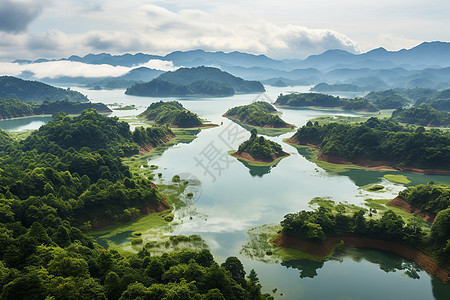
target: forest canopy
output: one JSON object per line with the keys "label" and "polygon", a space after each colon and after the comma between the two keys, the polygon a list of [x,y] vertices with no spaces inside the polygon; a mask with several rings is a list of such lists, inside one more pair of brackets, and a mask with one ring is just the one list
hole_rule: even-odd
{"label": "forest canopy", "polygon": [[423,127],[413,129],[402,126],[389,119],[385,120],[372,117],[363,123],[351,124],[343,124],[333,123],[322,125],[309,123],[305,126],[299,128],[291,139],[296,142],[302,144],[310,143],[319,146],[322,153],[353,161],[362,160],[368,160],[388,162],[398,167],[412,167],[428,169],[432,168],[450,170],[450,133],[436,129],[425,131]]}
{"label": "forest canopy", "polygon": [[182,104],[177,101],[170,101],[166,102],[160,101],[151,104],[144,112],[139,115],[140,117],[144,117],[148,120],[152,121],[159,125],[165,125],[183,128],[187,128],[201,126],[202,122],[198,116],[185,108],[184,108]]}
{"label": "forest canopy", "polygon": [[292,128],[293,126],[287,123],[281,119],[279,115],[275,114],[277,111],[271,104],[263,101],[259,101],[248,105],[239,106],[229,109],[224,115],[225,117],[234,118],[241,122],[245,124],[251,125],[259,127],[280,128]]}

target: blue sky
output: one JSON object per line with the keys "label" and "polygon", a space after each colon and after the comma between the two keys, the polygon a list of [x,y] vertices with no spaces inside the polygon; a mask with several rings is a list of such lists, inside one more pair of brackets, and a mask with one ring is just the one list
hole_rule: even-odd
{"label": "blue sky", "polygon": [[139,52],[162,54],[177,50],[203,49],[207,50],[242,51],[258,54],[262,53],[277,58],[301,58],[330,49],[342,49],[356,53],[379,47],[395,50],[412,47],[424,41],[450,41],[450,5],[447,0],[393,0],[363,1],[348,0],[244,1],[215,1],[192,1],[92,0],[0,0],[0,60],[4,61],[19,58],[36,58],[41,57],[54,58],[91,53],[108,52],[112,53]]}

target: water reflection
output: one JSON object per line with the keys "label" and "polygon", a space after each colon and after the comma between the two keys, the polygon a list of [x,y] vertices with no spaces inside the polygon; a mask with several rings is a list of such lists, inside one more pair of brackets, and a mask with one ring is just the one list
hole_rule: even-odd
{"label": "water reflection", "polygon": [[5,131],[14,132],[21,132],[29,130],[35,130],[49,122],[52,118],[52,116],[35,116],[31,117],[18,118],[5,120],[0,120],[0,129]]}
{"label": "water reflection", "polygon": [[324,266],[324,262],[315,261],[303,259],[301,260],[292,260],[284,262],[281,263],[281,265],[287,268],[293,268],[299,270],[300,274],[300,278],[313,278],[318,275],[317,270],[322,268]]}
{"label": "water reflection", "polygon": [[256,176],[261,177],[266,174],[268,174],[270,173],[272,168],[276,167],[278,164],[278,163],[272,166],[253,166],[248,163],[248,162],[241,160],[237,160],[240,162],[246,167],[249,169],[249,173],[254,177]]}
{"label": "water reflection", "polygon": [[[366,261],[376,265],[383,271],[387,273],[403,272],[403,274],[413,279],[420,279],[420,273],[425,272],[414,262],[406,259],[396,254],[389,252],[379,250],[355,248],[351,247],[347,247],[342,250],[331,257],[330,261],[337,261],[345,264],[350,259],[358,263]],[[302,259],[300,260],[293,260],[282,262],[281,265],[287,268],[293,268],[299,270],[300,274],[300,278],[313,278],[318,275],[318,270],[324,267],[324,266],[328,261],[324,263],[324,262]]]}

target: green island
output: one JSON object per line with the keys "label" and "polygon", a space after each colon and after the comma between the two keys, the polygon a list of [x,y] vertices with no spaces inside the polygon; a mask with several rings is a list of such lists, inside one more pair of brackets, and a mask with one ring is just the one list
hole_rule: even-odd
{"label": "green island", "polygon": [[37,81],[30,81],[10,76],[0,76],[0,98],[8,98],[19,99],[25,101],[37,102],[38,103],[46,101],[58,101],[81,102],[87,102],[90,100],[85,96],[80,93],[81,92],[74,91],[69,88],[66,89],[54,87]]}
{"label": "green island", "polygon": [[136,106],[134,105],[128,105],[124,106],[120,106],[116,108],[113,109],[116,110],[124,110],[122,111],[129,110],[135,110],[136,108]]}
{"label": "green island", "polygon": [[320,93],[333,92],[362,92],[365,90],[364,89],[356,85],[352,84],[330,84],[324,83],[323,82],[317,84],[309,90],[311,91]]}
{"label": "green island", "polygon": [[274,105],[281,106],[298,108],[301,107],[327,107],[340,108],[346,110],[364,111],[373,112],[379,111],[379,107],[367,99],[365,98],[354,98],[350,99],[318,93],[300,93],[297,92],[284,95],[280,93]]}
{"label": "green island", "polygon": [[293,131],[294,126],[285,122],[277,113],[278,112],[269,102],[259,101],[248,105],[234,107],[228,110],[223,116],[235,121],[248,130],[256,129],[259,133],[271,136],[278,135],[288,132]]}
{"label": "green island", "polygon": [[279,144],[264,138],[263,136],[258,136],[255,128],[251,132],[251,136],[248,140],[243,142],[239,147],[237,151],[231,151],[228,153],[232,156],[244,161],[253,166],[271,166],[275,165],[282,159],[290,155],[283,151],[281,146]]}
{"label": "green island", "polygon": [[[152,216],[156,223],[169,222],[174,218],[167,211],[171,197],[164,194],[167,189],[157,187],[153,181],[122,162],[122,158],[138,153],[139,149],[161,145],[174,134],[165,126],[159,127],[137,128],[133,133],[127,123],[100,115],[94,110],[87,110],[73,118],[63,113],[56,114],[53,120],[18,143],[0,130],[0,278],[2,299],[176,299],[272,299],[269,295],[261,295],[261,286],[255,272],[251,270],[247,277],[241,262],[236,257],[229,257],[220,267],[215,261],[209,250],[183,250],[156,256],[150,255],[149,249],[156,246],[149,242],[134,252],[123,252],[113,249],[105,250],[88,234],[90,230],[142,219],[142,216]],[[197,236],[184,237],[178,236],[169,239],[173,245],[185,242],[202,243]],[[132,246],[144,244],[140,232],[133,232]]]}
{"label": "green island", "polygon": [[[370,248],[393,252],[416,262],[428,272],[438,277],[444,282],[448,282],[450,273],[450,240],[448,234],[449,230],[450,210],[448,203],[445,209],[438,209],[436,217],[430,226],[419,218],[410,213],[397,213],[376,202],[368,202],[368,209],[343,203],[335,204],[332,200],[316,198],[309,203],[316,209],[309,211],[302,211],[287,214],[279,225],[269,224],[250,229],[248,233],[250,240],[242,247],[241,254],[251,258],[269,262],[284,262],[296,259],[305,259],[321,262],[331,259],[335,253],[342,251],[345,247]],[[431,183],[429,189],[439,189],[436,198],[445,198],[447,192]],[[414,187],[408,192],[417,193]]]}
{"label": "green island", "polygon": [[209,126],[218,126],[214,124],[203,124],[202,120],[195,114],[183,107],[183,105],[177,101],[168,101],[166,102],[160,101],[151,104],[145,111],[137,117],[142,117],[149,121],[153,122],[158,125],[166,125],[171,127],[180,128],[193,128]]}
{"label": "green island", "polygon": [[136,83],[127,89],[125,94],[130,95],[156,97],[183,96],[230,96],[236,93],[257,93],[265,91],[264,87],[259,81],[248,81],[232,75],[217,68],[200,66],[193,68],[180,68],[175,71],[166,72],[149,82],[143,83]]}
{"label": "green island", "polygon": [[392,169],[403,170],[411,172],[433,174],[448,174],[450,170],[450,152],[448,148],[450,141],[450,133],[436,129],[425,131],[424,127],[412,128],[405,127],[390,119],[380,119],[372,117],[363,123],[349,124],[331,123],[320,125],[316,122],[309,122],[298,130],[287,142],[293,144],[308,145],[319,149],[318,158],[327,162],[341,164],[352,164],[375,169]]}

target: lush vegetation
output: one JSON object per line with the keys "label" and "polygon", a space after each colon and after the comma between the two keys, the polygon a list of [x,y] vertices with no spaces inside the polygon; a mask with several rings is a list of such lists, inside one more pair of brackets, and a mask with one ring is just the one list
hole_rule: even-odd
{"label": "lush vegetation", "polygon": [[59,151],[63,151],[73,149],[73,150],[83,152],[83,148],[88,147],[87,152],[94,151],[107,150],[110,154],[120,156],[127,156],[137,154],[140,147],[149,145],[153,147],[161,144],[166,137],[173,134],[168,127],[160,127],[138,128],[133,132],[130,131],[128,123],[119,121],[116,117],[110,118],[100,115],[94,110],[90,109],[82,112],[81,115],[72,118],[66,114],[62,113],[55,115],[53,120],[41,128],[22,142],[24,149],[31,151],[34,149],[40,152],[55,153]]}
{"label": "lush vegetation", "polygon": [[394,90],[384,90],[386,91],[371,92],[364,97],[366,99],[370,101],[376,105],[380,109],[395,109],[406,105],[410,103],[410,102],[407,98],[403,96],[398,92]]}
{"label": "lush vegetation", "polygon": [[263,136],[257,136],[257,132],[254,128],[251,132],[251,136],[249,140],[245,141],[240,145],[238,149],[237,154],[247,153],[251,155],[254,159],[263,161],[267,161],[269,162],[274,160],[279,157],[285,156],[287,154],[283,152],[282,147],[277,143],[264,138]]}
{"label": "lush vegetation", "polygon": [[81,102],[85,102],[89,101],[87,97],[78,92],[67,89],[58,88],[36,81],[28,81],[9,76],[0,76],[0,97],[18,99],[26,101],[38,102],[49,101],[58,101]]}
{"label": "lush vegetation", "polygon": [[313,106],[324,107],[338,107],[342,108],[346,110],[358,110],[377,111],[379,110],[378,106],[364,98],[356,98],[350,99],[337,97],[329,95],[317,93],[291,93],[286,95],[280,94],[278,97],[274,105],[297,107]]}
{"label": "lush vegetation", "polygon": [[174,126],[184,128],[197,127],[202,125],[202,123],[198,116],[190,111],[183,107],[182,104],[176,101],[170,101],[166,102],[160,101],[151,104],[144,112],[139,115],[142,117],[144,117],[148,120],[155,122],[156,124],[163,125]]}
{"label": "lush vegetation", "polygon": [[241,122],[247,124],[260,127],[283,128],[290,128],[293,126],[283,121],[277,114],[273,114],[278,111],[269,103],[262,101],[258,101],[248,105],[239,106],[230,109],[223,115],[227,117],[235,118]]}
{"label": "lush vegetation", "polygon": [[354,161],[368,159],[389,162],[399,167],[433,168],[450,170],[450,148],[450,133],[434,129],[426,132],[422,126],[414,130],[406,128],[391,120],[382,120],[372,117],[363,123],[351,124],[344,124],[330,123],[323,126],[309,122],[295,133],[291,139],[301,144],[309,143],[319,145],[322,153]]}
{"label": "lush vegetation", "polygon": [[129,95],[144,96],[154,97],[161,96],[159,97],[180,96],[230,96],[234,94],[234,90],[232,88],[222,85],[222,84],[209,81],[197,81],[190,84],[179,84],[159,79],[154,79],[147,83],[137,83],[126,90],[125,94]]}
{"label": "lush vegetation", "polygon": [[256,274],[253,270],[246,279],[241,263],[235,258],[230,258],[221,266],[217,265],[209,251],[189,251],[167,254],[160,257],[150,257],[145,247],[137,254],[121,254],[114,250],[106,251],[100,247],[82,231],[98,224],[101,219],[106,224],[131,220],[141,215],[149,205],[157,205],[164,199],[149,179],[132,174],[116,155],[125,155],[140,145],[160,142],[164,135],[172,133],[167,127],[137,128],[133,134],[129,129],[129,125],[114,118],[107,118],[87,109],[78,117],[72,118],[63,113],[55,115],[53,120],[21,142],[13,142],[4,131],[0,132],[0,299],[212,299],[263,299]]}
{"label": "lush vegetation", "polygon": [[80,114],[83,110],[92,108],[97,110],[99,112],[111,112],[111,110],[105,105],[101,103],[78,102],[58,101],[54,102],[46,101],[38,104],[30,103],[15,99],[8,99],[0,98],[0,119],[6,119],[20,117],[43,114],[49,114],[51,115],[55,113],[62,112],[70,114]]}
{"label": "lush vegetation", "polygon": [[420,209],[420,211],[429,212],[435,214],[450,207],[450,187],[443,185],[438,185],[430,183],[426,185],[419,185],[407,188],[399,193],[399,197]]}
{"label": "lush vegetation", "polygon": [[309,90],[311,91],[318,92],[361,92],[365,90],[356,85],[352,84],[331,84],[323,83],[324,82],[317,84]]}
{"label": "lush vegetation", "polygon": [[297,213],[287,214],[281,222],[282,230],[282,235],[294,237],[314,242],[320,242],[324,240],[329,236],[352,235],[403,243],[411,247],[420,249],[430,254],[442,264],[446,266],[450,265],[450,208],[443,210],[439,213],[431,227],[430,233],[426,232],[421,226],[420,220],[416,218],[411,218],[406,222],[398,215],[391,210],[386,210],[380,218],[372,217],[372,212],[370,212],[369,217],[365,217],[366,212],[362,209],[352,213],[347,213],[344,206],[337,205],[334,212],[328,208],[321,206],[315,211],[301,211]]}
{"label": "lush vegetation", "polygon": [[399,122],[417,125],[422,126],[427,126],[446,127],[450,126],[450,113],[444,112],[439,111],[428,105],[424,103],[419,106],[404,109],[401,107],[397,108],[392,114],[392,119],[393,119]]}
{"label": "lush vegetation", "polygon": [[248,81],[221,70],[217,68],[200,66],[201,67],[187,68],[180,68],[175,71],[163,73],[157,78],[159,79],[178,84],[191,84],[200,81],[217,83],[233,89],[235,93],[256,93],[265,91],[264,87],[259,81]]}

